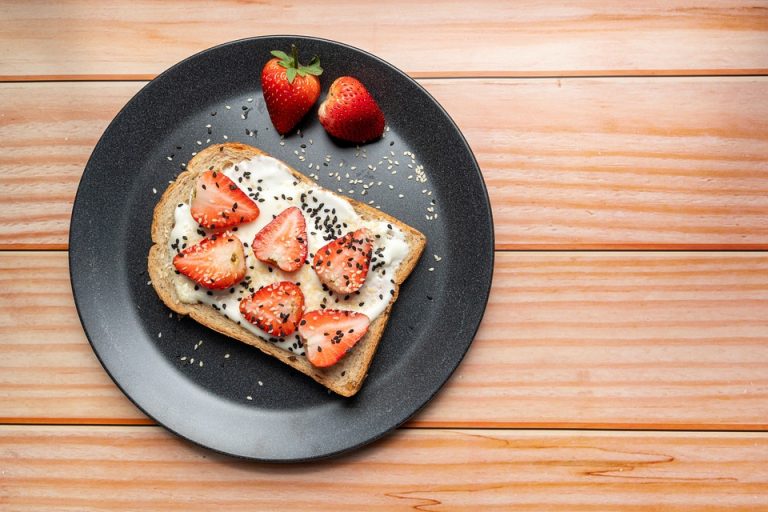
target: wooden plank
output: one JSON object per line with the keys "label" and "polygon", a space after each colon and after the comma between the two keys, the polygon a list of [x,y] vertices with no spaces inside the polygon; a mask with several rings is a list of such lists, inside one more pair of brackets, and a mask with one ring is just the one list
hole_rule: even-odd
{"label": "wooden plank", "polygon": [[215,10],[200,2],[135,0],[96,3],[85,0],[55,3],[24,0],[11,0],[0,5],[0,38],[8,42],[0,66],[0,80],[59,79],[81,76],[120,79],[152,76],[187,56],[214,45],[240,38],[273,34],[301,34],[340,40],[376,54],[415,76],[541,76],[678,74],[764,74],[768,69],[768,15],[764,1],[678,0],[660,3],[607,2],[575,0],[554,4],[534,1],[508,3],[486,0],[470,3],[421,2],[396,1],[385,8],[373,0],[360,0],[352,10],[344,1],[312,1],[295,4],[274,1],[247,3],[230,0],[217,2]]}
{"label": "wooden plank", "polygon": [[[463,130],[481,165],[493,204],[497,249],[565,249],[606,248],[679,249],[743,249],[768,248],[768,106],[768,78],[647,78],[641,79],[499,80],[421,80],[424,85],[447,109]],[[111,118],[144,83],[114,83],[0,84],[0,134],[5,146],[0,158],[0,248],[66,248],[70,211],[77,184],[90,152]]]}
{"label": "wooden plank", "polygon": [[[718,429],[768,429],[768,253],[660,253],[518,252],[497,254],[493,289],[484,321],[464,362],[436,399],[410,423],[413,427],[504,427]],[[124,398],[98,364],[82,332],[71,297],[65,253],[0,253],[0,287],[7,292],[0,296],[0,423],[147,423],[147,419]]]}
{"label": "wooden plank", "polygon": [[753,511],[764,506],[768,485],[768,436],[764,433],[625,433],[474,430],[466,431],[400,430],[371,446],[336,459],[308,465],[267,465],[230,458],[186,443],[157,427],[40,427],[4,426],[0,428],[0,502],[6,510],[242,510],[426,510],[583,511]]}

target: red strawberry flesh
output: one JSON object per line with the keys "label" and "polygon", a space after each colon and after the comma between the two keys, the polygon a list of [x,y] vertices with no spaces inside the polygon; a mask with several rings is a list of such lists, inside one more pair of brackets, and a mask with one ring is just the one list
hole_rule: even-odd
{"label": "red strawberry flesh", "polygon": [[260,260],[277,266],[287,272],[293,272],[299,269],[304,264],[307,254],[307,242],[306,223],[300,209],[296,207],[290,207],[283,211],[255,235],[252,245],[254,255]]}
{"label": "red strawberry flesh", "polygon": [[328,133],[335,137],[349,142],[360,143],[371,141],[380,137],[383,133],[385,126],[384,115],[375,100],[359,80],[348,76],[344,76],[335,80],[329,89],[328,96],[319,108],[319,120]]}
{"label": "red strawberry flesh", "polygon": [[372,252],[371,234],[366,228],[362,228],[334,240],[324,246],[317,251],[313,260],[313,267],[320,281],[333,291],[344,295],[353,293],[363,286],[369,269]]}
{"label": "red strawberry flesh", "polygon": [[304,342],[306,355],[311,364],[316,367],[323,368],[332,366],[338,362],[345,354],[350,351],[366,333],[369,327],[370,321],[366,315],[357,312],[344,310],[314,310],[306,313],[299,323],[299,334]]}
{"label": "red strawberry flesh", "polygon": [[262,287],[251,296],[240,301],[239,309],[246,319],[270,335],[280,337],[287,336],[295,332],[302,317],[304,306],[304,297],[300,287],[290,281],[281,281]]}
{"label": "red strawberry flesh", "polygon": [[182,274],[188,277],[203,287],[216,290],[228,288],[238,283],[244,278],[246,271],[244,249],[240,239],[229,233],[212,235],[189,247],[176,255],[173,260],[174,267]]}
{"label": "red strawberry flesh", "polygon": [[213,170],[208,170],[197,177],[195,192],[191,204],[191,216],[202,226],[209,229],[224,229],[255,220],[259,214],[259,208],[233,181],[221,172]]}

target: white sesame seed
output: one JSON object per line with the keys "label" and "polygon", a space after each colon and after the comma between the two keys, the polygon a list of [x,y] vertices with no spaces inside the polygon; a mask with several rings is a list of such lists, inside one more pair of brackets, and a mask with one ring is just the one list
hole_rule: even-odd
{"label": "white sesame seed", "polygon": [[206,143],[210,143],[211,139],[209,137],[206,141]]}
{"label": "white sesame seed", "polygon": [[153,187],[152,189],[153,193],[154,194],[158,193],[157,192],[156,188]]}
{"label": "white sesame seed", "polygon": [[190,364],[194,364],[195,359],[193,358],[190,359]]}
{"label": "white sesame seed", "polygon": [[392,170],[391,174],[394,175],[398,174],[397,173],[397,172],[396,170]]}
{"label": "white sesame seed", "polygon": [[196,142],[197,145],[202,145],[202,141],[198,140]]}
{"label": "white sesame seed", "polygon": [[225,109],[230,110],[231,108],[231,106],[227,105],[225,105]]}
{"label": "white sesame seed", "polygon": [[251,395],[247,395],[249,396],[246,396],[246,399],[250,401],[250,400],[254,400],[253,399]]}
{"label": "white sesame seed", "polygon": [[148,286],[152,284],[152,282],[150,279],[148,282],[147,280],[147,284]]}
{"label": "white sesame seed", "polygon": [[388,184],[389,189],[392,190],[394,189],[394,186],[390,184],[389,186]]}
{"label": "white sesame seed", "polygon": [[431,272],[435,270],[433,269],[435,268],[431,267],[427,270]]}
{"label": "white sesame seed", "polygon": [[400,198],[402,198],[405,196],[402,194],[398,194],[399,199]]}
{"label": "white sesame seed", "polygon": [[227,352],[224,356],[225,360],[226,359],[230,358],[230,354],[228,353]]}
{"label": "white sesame seed", "polygon": [[162,333],[160,332],[158,332],[158,336],[156,337],[160,338],[162,337]]}
{"label": "white sesame seed", "polygon": [[249,103],[253,101],[253,98],[249,98],[248,97],[247,102],[249,102]]}
{"label": "white sesame seed", "polygon": [[351,165],[350,170],[354,170],[353,171],[357,169],[357,168],[356,166],[352,166]]}
{"label": "white sesame seed", "polygon": [[180,357],[181,362],[182,361],[186,361],[187,360],[187,356],[184,356]]}
{"label": "white sesame seed", "polygon": [[436,261],[441,261],[442,258],[436,254],[434,254],[434,257]]}
{"label": "white sesame seed", "polygon": [[223,138],[226,140],[228,140],[228,136],[227,135],[223,135]]}
{"label": "white sesame seed", "polygon": [[351,189],[347,192],[350,194],[354,194],[354,190],[352,189]]}
{"label": "white sesame seed", "polygon": [[263,386],[263,382],[259,380],[258,383],[259,386]]}
{"label": "white sesame seed", "polygon": [[212,125],[210,124],[208,124],[204,127],[208,128],[212,128]]}
{"label": "white sesame seed", "polygon": [[197,155],[197,152],[194,152],[190,155],[195,156]]}
{"label": "white sesame seed", "polygon": [[340,188],[337,189],[339,193],[341,193],[344,191]]}
{"label": "white sesame seed", "polygon": [[202,360],[200,361],[199,362],[199,366],[202,367],[204,366],[202,365],[204,365]]}
{"label": "white sesame seed", "polygon": [[172,161],[174,159],[170,156],[168,156],[166,157],[168,161]]}

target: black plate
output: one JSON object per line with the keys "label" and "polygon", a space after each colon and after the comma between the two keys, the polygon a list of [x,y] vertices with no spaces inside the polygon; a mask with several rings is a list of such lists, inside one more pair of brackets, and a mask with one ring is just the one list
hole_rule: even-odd
{"label": "black plate", "polygon": [[[85,331],[101,363],[122,391],[146,414],[180,436],[220,452],[266,461],[300,461],[330,456],[368,443],[403,423],[431,399],[456,368],[473,339],[486,306],[492,275],[494,242],[490,205],[480,170],[462,134],[440,105],[418,84],[391,65],[370,54],[336,42],[296,36],[248,38],[206,50],[170,68],[135,95],[110,124],[94,150],[80,182],[72,216],[69,246],[71,280],[76,304]],[[253,144],[308,174],[318,174],[321,185],[355,191],[354,198],[369,200],[426,234],[429,244],[418,266],[403,287],[367,379],[355,398],[337,397],[307,377],[248,346],[219,335],[186,318],[171,317],[149,284],[146,267],[153,209],[162,192],[196,151],[210,143],[223,142],[227,140]],[[286,137],[282,145],[267,116],[260,88],[259,73],[271,49],[289,49],[292,42],[298,44],[304,61],[318,53],[325,71],[320,80],[324,93],[334,78],[348,74],[358,76],[380,103],[390,129],[382,139],[361,148],[339,146],[327,136],[314,114],[307,116],[298,133]],[[406,150],[415,154],[427,177],[426,183],[419,182]],[[360,198],[361,186],[347,183],[356,178],[377,182]],[[384,154],[399,162],[377,164]],[[341,182],[327,174],[341,169]],[[305,148],[305,162],[293,153]],[[329,166],[320,165],[332,154]],[[258,131],[253,137],[245,129]]]}

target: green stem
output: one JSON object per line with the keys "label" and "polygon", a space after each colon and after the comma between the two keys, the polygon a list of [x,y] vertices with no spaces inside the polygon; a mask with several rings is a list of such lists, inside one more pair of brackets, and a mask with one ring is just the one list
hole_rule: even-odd
{"label": "green stem", "polygon": [[297,69],[299,68],[298,53],[298,48],[293,43],[291,46],[291,54],[293,62],[292,65]]}

